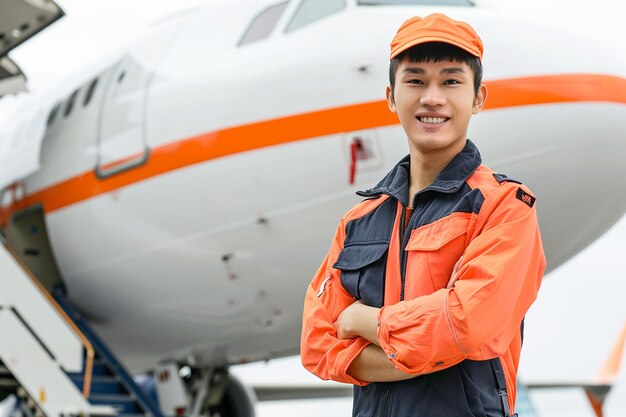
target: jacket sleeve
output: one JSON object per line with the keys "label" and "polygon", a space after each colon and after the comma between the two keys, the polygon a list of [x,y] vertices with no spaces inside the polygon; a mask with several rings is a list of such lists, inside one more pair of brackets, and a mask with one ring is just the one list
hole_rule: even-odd
{"label": "jacket sleeve", "polygon": [[350,295],[343,287],[340,280],[340,271],[332,267],[336,261],[342,249],[345,238],[345,215],[340,222],[330,249],[309,286],[305,297],[303,315],[303,324],[301,338],[301,358],[303,366],[317,376],[325,380],[331,380],[358,385],[366,385],[370,382],[355,379],[346,373],[351,363],[370,342],[361,337],[343,340],[338,338],[334,323],[344,309],[355,302],[355,298]]}
{"label": "jacket sleeve", "polygon": [[487,197],[477,220],[477,229],[481,232],[474,237],[466,248],[458,272],[458,280],[452,288],[439,290],[431,294],[384,307],[380,310],[378,335],[381,347],[400,370],[409,373],[431,373],[454,365],[465,359],[485,360],[501,356],[509,347],[527,311],[536,298],[546,264],[538,227],[534,199],[528,190],[513,183],[504,183]]}

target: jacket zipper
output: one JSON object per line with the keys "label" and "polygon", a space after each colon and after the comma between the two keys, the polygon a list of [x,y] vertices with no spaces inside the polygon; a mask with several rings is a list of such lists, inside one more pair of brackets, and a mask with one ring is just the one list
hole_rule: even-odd
{"label": "jacket zipper", "polygon": [[[407,257],[406,251],[404,249],[408,243],[408,239],[406,235],[406,230],[410,230],[411,224],[418,215],[418,209],[419,195],[429,189],[427,188],[416,193],[413,198],[413,213],[405,229],[404,225],[406,212],[406,206],[403,205],[403,210],[401,218],[400,237],[400,262],[401,284],[401,288],[400,301],[404,301],[405,281]],[[406,237],[407,242],[403,241]],[[410,237],[409,233],[408,237]]]}
{"label": "jacket zipper", "polygon": [[383,394],[383,398],[382,398],[379,416],[381,417],[385,417],[386,413],[387,403],[388,403],[392,387],[392,385],[388,383]]}
{"label": "jacket zipper", "polygon": [[400,220],[399,231],[399,240],[400,244],[399,259],[400,263],[401,283],[401,289],[400,300],[402,301],[404,298],[404,283],[405,279],[404,266],[405,259],[404,261],[404,241],[405,227],[404,227],[406,215],[406,206],[402,205],[402,212]]}

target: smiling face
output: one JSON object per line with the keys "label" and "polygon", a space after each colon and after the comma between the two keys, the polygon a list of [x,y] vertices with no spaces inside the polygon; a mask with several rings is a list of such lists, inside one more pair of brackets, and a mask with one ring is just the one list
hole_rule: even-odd
{"label": "smiling face", "polygon": [[390,110],[398,115],[401,124],[407,136],[411,153],[429,154],[434,152],[440,154],[455,154],[461,151],[465,145],[468,126],[471,116],[481,110],[486,97],[486,87],[482,84],[476,92],[474,85],[474,73],[468,64],[449,60],[434,62],[429,61],[416,63],[404,58],[398,67],[395,76],[394,90],[387,86],[387,99]]}

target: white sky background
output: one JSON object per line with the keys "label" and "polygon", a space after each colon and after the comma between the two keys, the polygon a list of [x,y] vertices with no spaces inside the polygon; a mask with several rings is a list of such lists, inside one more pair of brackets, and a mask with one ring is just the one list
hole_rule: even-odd
{"label": "white sky background", "polygon": [[[626,320],[626,280],[621,261],[626,253],[626,217],[601,239],[550,276],[544,283],[538,300],[527,317],[525,345],[520,372],[523,380],[591,380],[599,370]],[[30,89],[37,90],[61,81],[77,68],[98,61],[99,57],[123,45],[148,22],[159,16],[202,2],[198,0],[106,0],[56,0],[68,15],[10,54],[29,78]],[[620,0],[579,1],[503,0],[488,0],[495,8],[503,7],[515,13],[531,14],[538,22],[548,22],[568,30],[581,32],[591,39],[614,46],[616,56],[626,56],[626,30],[622,27],[626,12],[626,3]],[[351,408],[351,399],[260,403],[257,410],[258,417],[307,416],[349,416]],[[255,364],[233,369],[248,383],[315,382],[314,378],[301,369],[298,358],[289,358],[266,364]],[[581,390],[559,390],[532,394],[531,398],[541,416],[594,416]],[[626,367],[623,368],[605,407],[607,417],[624,416],[626,408]],[[580,51],[582,60],[586,59],[584,51]]]}

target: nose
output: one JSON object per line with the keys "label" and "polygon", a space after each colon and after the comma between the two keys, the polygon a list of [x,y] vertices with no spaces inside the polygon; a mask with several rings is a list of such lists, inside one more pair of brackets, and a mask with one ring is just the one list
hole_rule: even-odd
{"label": "nose", "polygon": [[429,107],[435,107],[444,105],[446,103],[446,99],[444,94],[439,85],[432,83],[424,89],[420,99],[420,103],[424,106]]}

